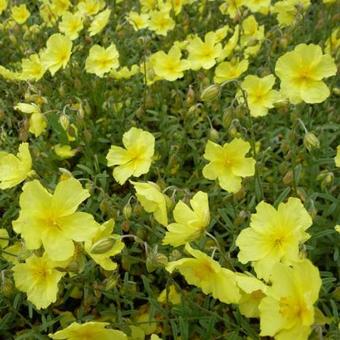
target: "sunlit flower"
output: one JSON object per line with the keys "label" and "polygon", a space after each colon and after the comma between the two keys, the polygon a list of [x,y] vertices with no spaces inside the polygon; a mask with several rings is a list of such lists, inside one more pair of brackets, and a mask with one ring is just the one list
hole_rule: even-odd
{"label": "sunlit flower", "polygon": [[11,188],[15,186],[24,181],[27,177],[31,176],[34,172],[32,169],[32,161],[29,149],[29,143],[20,143],[18,152],[16,156],[12,154],[2,151],[0,151],[0,189],[6,189]]}
{"label": "sunlit flower", "polygon": [[240,296],[240,292],[236,282],[235,274],[231,271],[220,266],[220,264],[201,251],[194,249],[188,244],[186,244],[185,249],[194,258],[184,258],[170,263],[165,267],[171,274],[174,270],[178,270],[185,278],[188,283],[201,288],[204,294],[211,294],[214,298],[226,303],[238,303]]}
{"label": "sunlit flower", "polygon": [[154,11],[150,12],[149,29],[155,32],[156,34],[166,36],[168,32],[168,31],[172,30],[175,26],[175,22],[170,15],[169,11],[167,10],[162,10],[160,11]]}
{"label": "sunlit flower", "polygon": [[175,247],[179,246],[196,239],[202,235],[208,226],[210,221],[210,217],[208,197],[206,193],[199,191],[193,197],[190,201],[191,208],[182,201],[178,202],[175,207],[173,212],[175,223],[171,223],[166,227],[168,231],[163,240],[163,244],[169,244]]}
{"label": "sunlit flower", "polygon": [[119,54],[115,45],[112,43],[109,47],[105,48],[101,46],[97,45],[92,46],[89,52],[89,55],[86,60],[85,65],[85,70],[89,73],[93,73],[100,77],[109,72],[113,69],[117,69],[119,66]]}
{"label": "sunlit flower", "polygon": [[230,143],[226,143],[222,146],[221,146],[209,140],[206,146],[205,152],[203,157],[211,162],[203,168],[203,176],[208,179],[213,180],[217,179],[221,188],[230,192],[238,192],[241,188],[242,177],[254,176],[255,170],[255,159],[244,157],[250,149],[250,144],[239,138],[235,138]]}
{"label": "sunlit flower", "polygon": [[[275,81],[275,77],[271,74],[262,78],[252,75],[248,75],[241,84],[241,87],[245,92],[247,103],[251,115],[255,117],[263,116],[267,115],[269,109],[273,108],[275,103],[277,103],[281,98],[281,97],[278,91],[271,89],[274,85]],[[244,102],[244,98],[240,92],[238,97],[240,102]]]}
{"label": "sunlit flower", "polygon": [[52,76],[61,68],[65,68],[69,60],[71,55],[72,45],[70,38],[59,33],[56,33],[49,37],[46,44],[48,46],[41,53],[40,58],[41,56],[41,61],[45,68],[49,70]]}
{"label": "sunlit flower", "polygon": [[34,304],[39,309],[48,307],[52,303],[56,301],[58,292],[58,283],[65,273],[63,273],[57,270],[58,263],[52,261],[45,253],[42,257],[38,257],[34,254],[26,259],[25,263],[17,263],[12,269],[14,273],[15,286],[21,291],[27,293],[28,300]]}
{"label": "sunlit flower", "polygon": [[156,53],[152,56],[152,62],[154,71],[159,78],[170,81],[174,81],[184,76],[184,71],[190,68],[190,63],[186,60],[181,59],[181,50],[175,47],[172,47],[167,55],[163,50]]}
{"label": "sunlit flower", "polygon": [[79,32],[83,29],[83,23],[81,14],[77,12],[73,14],[69,12],[66,12],[62,17],[61,21],[59,24],[59,28],[60,32],[64,34],[72,40],[76,40],[79,36]]}
{"label": "sunlit flower", "polygon": [[89,192],[82,187],[79,181],[73,178],[59,182],[56,187],[53,196],[36,180],[25,184],[20,199],[20,211],[19,218],[13,222],[13,228],[15,232],[20,234],[25,241],[28,249],[38,249],[43,245],[48,256],[54,260],[61,261],[68,259],[73,255],[75,247],[73,241],[79,242],[91,240],[97,228],[97,224],[91,214],[76,211],[78,207],[85,199],[89,197]]}
{"label": "sunlit flower", "polygon": [[239,78],[248,68],[249,63],[247,59],[244,59],[240,61],[238,60],[233,60],[229,62],[223,62],[218,65],[215,70],[215,73],[214,82],[219,84],[221,83]]}
{"label": "sunlit flower", "polygon": [[267,296],[263,298],[259,306],[260,316],[260,320],[261,336],[266,336],[275,337],[275,339],[287,339],[306,340],[313,329],[311,327],[314,322],[314,303],[317,301],[321,284],[321,279],[318,269],[307,259],[295,264],[291,267],[278,263],[271,269],[271,285],[267,290]]}
{"label": "sunlit flower", "polygon": [[0,0],[0,15],[5,11],[8,5],[8,0]]}
{"label": "sunlit flower", "polygon": [[308,213],[298,198],[289,198],[287,203],[280,203],[277,210],[269,204],[263,201],[257,205],[256,213],[252,215],[251,220],[250,227],[242,230],[237,239],[236,244],[240,250],[238,258],[241,263],[246,263],[251,261],[258,277],[268,280],[271,270],[275,264],[281,262],[287,264],[291,264],[300,260],[299,249],[299,245],[309,239],[309,234],[305,232],[312,224],[312,220]]}
{"label": "sunlit flower", "polygon": [[122,141],[125,148],[115,146],[111,146],[106,158],[108,162],[108,166],[114,166],[113,172],[113,176],[119,184],[123,185],[129,177],[133,176],[138,177],[145,174],[149,171],[154,153],[155,137],[150,133],[139,128],[132,127],[128,132],[124,133]]}
{"label": "sunlit flower", "polygon": [[137,32],[139,30],[147,27],[149,22],[149,15],[145,13],[140,13],[142,14],[136,13],[138,12],[130,11],[127,18],[129,22],[134,28]]}
{"label": "sunlit flower", "polygon": [[282,91],[294,105],[303,101],[307,103],[321,103],[331,94],[327,86],[322,80],[323,78],[327,78],[336,74],[337,69],[333,59],[330,55],[323,55],[320,46],[311,44],[300,44],[292,51],[288,52],[279,58],[276,64],[275,71],[281,81],[281,87]]}
{"label": "sunlit flower", "polygon": [[121,331],[107,328],[104,328],[110,324],[105,322],[99,322],[91,321],[86,323],[81,324],[74,322],[66,328],[57,332],[53,334],[49,334],[50,338],[58,340],[114,340],[128,340],[127,336]]}
{"label": "sunlit flower", "polygon": [[83,14],[88,16],[92,16],[96,14],[105,7],[106,4],[104,0],[85,0],[83,1],[79,1],[78,6],[79,11]]}
{"label": "sunlit flower", "polygon": [[67,159],[71,158],[76,155],[77,151],[77,149],[71,149],[73,148],[69,145],[66,145],[58,144],[54,146],[53,149],[57,156],[61,158],[62,159]]}
{"label": "sunlit flower", "polygon": [[38,54],[34,54],[27,58],[22,60],[22,71],[20,77],[21,79],[26,80],[33,80],[37,81],[41,79],[45,73],[46,69],[42,63],[40,58]]}
{"label": "sunlit flower", "polygon": [[111,10],[107,9],[103,11],[95,16],[89,28],[90,37],[91,36],[93,36],[101,32],[106,26],[108,24],[111,13]]}
{"label": "sunlit flower", "polygon": [[220,55],[222,51],[222,47],[221,44],[216,42],[216,35],[212,32],[207,34],[206,34],[204,42],[198,37],[193,38],[188,44],[187,49],[189,53],[188,60],[190,62],[192,70],[198,70],[201,68],[206,69],[210,69],[216,64],[216,60]]}
{"label": "sunlit flower", "polygon": [[19,24],[24,24],[30,16],[30,13],[25,4],[22,4],[18,6],[13,6],[11,9],[12,14],[12,18]]}
{"label": "sunlit flower", "polygon": [[34,137],[39,137],[45,130],[47,126],[47,121],[45,117],[41,112],[39,106],[33,103],[29,104],[25,103],[19,103],[13,108],[21,112],[30,115],[29,124],[29,132],[30,132],[36,136]]}
{"label": "sunlit flower", "polygon": [[161,191],[158,185],[152,182],[136,182],[130,181],[136,191],[136,195],[138,200],[143,207],[147,212],[152,213],[157,222],[165,226],[168,224],[166,196]]}
{"label": "sunlit flower", "polygon": [[165,304],[168,302],[172,303],[173,305],[180,304],[181,302],[181,294],[179,293],[174,285],[170,285],[170,286],[164,289],[159,295],[157,299],[158,302]]}

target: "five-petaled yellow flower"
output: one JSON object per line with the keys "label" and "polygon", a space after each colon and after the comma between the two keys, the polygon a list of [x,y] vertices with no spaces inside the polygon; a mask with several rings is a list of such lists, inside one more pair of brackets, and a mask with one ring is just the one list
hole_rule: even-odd
{"label": "five-petaled yellow flower", "polygon": [[209,69],[213,67],[216,63],[216,59],[219,58],[222,52],[222,44],[216,41],[216,36],[214,32],[210,32],[205,35],[205,40],[203,41],[198,37],[196,37],[189,42],[187,49],[189,53],[188,60],[190,62],[192,70],[198,70],[201,68],[205,69]]}
{"label": "five-petaled yellow flower", "polygon": [[225,303],[238,303],[241,296],[240,291],[237,285],[235,273],[223,267],[217,262],[204,253],[196,249],[194,249],[188,244],[186,244],[185,249],[194,258],[183,258],[179,260],[167,263],[166,270],[171,273],[177,269],[185,278],[188,283],[196,286],[202,289],[203,293],[210,294],[215,298]]}
{"label": "five-petaled yellow flower", "polygon": [[0,151],[0,189],[6,189],[11,188],[17,185],[22,182],[28,177],[34,174],[34,170],[32,170],[32,161],[29,149],[29,143],[23,143],[18,146],[20,147],[16,156],[12,154],[2,151]]}
{"label": "five-petaled yellow flower", "polygon": [[108,162],[108,166],[114,166],[113,172],[113,176],[118,183],[122,185],[126,182],[126,180],[132,176],[138,177],[145,174],[149,171],[154,153],[155,139],[152,133],[133,127],[125,133],[124,133],[122,141],[125,148],[115,146],[111,146],[106,158]]}
{"label": "five-petaled yellow flower", "polygon": [[83,189],[79,181],[73,178],[59,182],[56,187],[53,196],[36,180],[25,184],[20,199],[20,213],[18,219],[13,222],[13,228],[15,232],[20,233],[25,242],[28,249],[38,249],[43,245],[48,256],[52,259],[58,261],[62,261],[71,257],[74,253],[75,247],[73,241],[79,242],[91,240],[97,229],[97,224],[92,215],[84,212],[76,212],[78,207],[89,195],[88,190]]}
{"label": "five-petaled yellow flower", "polygon": [[18,6],[13,6],[11,9],[12,14],[12,18],[20,25],[25,23],[29,17],[30,15],[30,13],[25,4],[22,4]]}
{"label": "five-petaled yellow flower", "polygon": [[28,300],[34,304],[39,309],[48,307],[52,303],[56,301],[58,292],[58,283],[65,273],[63,273],[57,270],[58,263],[51,260],[46,253],[41,257],[33,255],[26,259],[25,263],[18,263],[13,268],[15,285],[19,290],[27,293]]}
{"label": "five-petaled yellow flower", "polygon": [[317,301],[321,284],[321,279],[318,269],[308,260],[306,259],[301,262],[294,264],[292,268],[279,263],[276,264],[271,271],[271,285],[266,291],[267,296],[263,298],[259,306],[260,316],[260,320],[261,336],[268,336],[283,340],[285,339],[306,340],[311,332],[311,327],[314,322],[314,303]]}
{"label": "five-petaled yellow flower", "polygon": [[204,158],[211,162],[203,168],[203,176],[208,179],[213,180],[217,179],[221,188],[232,193],[238,192],[241,188],[242,177],[253,176],[255,172],[255,159],[245,157],[250,148],[250,144],[239,138],[235,138],[230,143],[226,143],[222,146],[219,145],[209,140],[205,149]]}
{"label": "five-petaled yellow flower", "polygon": [[251,220],[250,227],[242,230],[236,241],[236,245],[241,249],[237,257],[241,263],[251,262],[259,278],[263,278],[267,280],[275,263],[281,262],[286,264],[290,264],[300,260],[299,249],[299,244],[309,239],[309,234],[305,232],[312,224],[312,219],[298,198],[289,198],[287,203],[281,203],[277,210],[269,204],[263,201],[259,203],[256,209],[256,213],[252,215]]}
{"label": "five-petaled yellow flower", "polygon": [[336,74],[337,69],[333,58],[327,54],[323,55],[322,51],[320,46],[312,44],[300,44],[292,51],[288,52],[279,58],[276,64],[275,71],[281,81],[281,89],[284,95],[286,95],[292,104],[297,104],[303,101],[310,104],[323,102],[330,94],[329,88],[327,86],[322,80],[323,78],[327,78]]}
{"label": "five-petaled yellow flower", "polygon": [[83,28],[83,20],[82,15],[78,12],[73,14],[69,12],[67,12],[62,16],[62,20],[59,24],[59,28],[60,32],[61,32],[70,38],[70,40],[74,40],[78,38],[79,37],[79,33]]}
{"label": "five-petaled yellow flower", "polygon": [[190,69],[190,64],[188,61],[181,59],[181,50],[177,47],[172,47],[168,54],[162,51],[155,53],[152,57],[153,70],[157,76],[163,79],[170,81],[174,81],[184,76],[184,71]]}
{"label": "five-petaled yellow flower", "polygon": [[199,191],[193,197],[190,201],[191,208],[182,201],[178,202],[175,207],[173,212],[174,218],[176,222],[170,224],[166,227],[168,231],[163,240],[163,244],[168,244],[176,247],[196,239],[202,235],[208,226],[210,221],[210,217],[208,197],[206,193]]}
{"label": "five-petaled yellow flower", "polygon": [[157,222],[165,226],[168,224],[167,209],[167,201],[168,197],[162,193],[159,187],[156,183],[150,182],[136,182],[130,181],[136,191],[136,195],[138,200],[143,207],[147,212],[152,213]]}
{"label": "five-petaled yellow flower", "polygon": [[89,73],[93,73],[100,77],[102,77],[104,74],[116,69],[119,67],[119,54],[115,45],[112,43],[109,47],[105,48],[98,45],[92,46],[89,52],[89,55],[86,60],[85,65],[85,70]]}
{"label": "five-petaled yellow flower", "polygon": [[[272,89],[275,82],[275,78],[273,75],[269,75],[262,78],[252,75],[248,75],[241,84],[241,88],[244,90],[247,102],[250,112],[251,116],[258,117],[267,115],[269,109],[273,108],[275,103],[279,101],[281,97],[278,91]],[[245,101],[241,93],[239,99],[241,102]]]}
{"label": "five-petaled yellow flower", "polygon": [[71,55],[72,45],[70,38],[59,33],[56,33],[49,37],[46,44],[47,47],[41,53],[40,58],[41,56],[41,61],[45,68],[49,70],[52,76],[61,68],[65,68],[69,60]]}
{"label": "five-petaled yellow flower", "polygon": [[74,322],[66,328],[57,332],[53,334],[49,334],[49,337],[56,340],[114,340],[128,340],[127,336],[121,331],[112,329],[104,328],[110,323],[102,322],[91,321],[86,323],[81,324]]}

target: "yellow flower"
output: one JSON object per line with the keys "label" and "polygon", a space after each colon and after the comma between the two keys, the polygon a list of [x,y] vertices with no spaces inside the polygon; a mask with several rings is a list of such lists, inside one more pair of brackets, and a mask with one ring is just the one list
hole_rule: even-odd
{"label": "yellow flower", "polygon": [[241,189],[241,185],[242,177],[253,176],[255,172],[255,160],[252,158],[246,158],[245,156],[248,152],[250,148],[250,144],[239,138],[235,138],[232,142],[226,143],[222,146],[212,142],[213,141],[208,141],[205,149],[204,158],[211,162],[203,168],[203,176],[208,179],[213,180],[217,179],[221,188],[227,191],[235,193]]}
{"label": "yellow flower", "polygon": [[240,42],[241,46],[245,48],[244,52],[246,56],[250,55],[254,55],[260,50],[261,43],[264,39],[264,25],[259,26],[254,16],[252,15],[245,19],[242,23],[242,33],[240,38]]}
{"label": "yellow flower", "polygon": [[12,17],[15,21],[16,22],[21,25],[22,24],[23,24],[26,22],[30,15],[30,13],[25,4],[24,4],[17,6],[13,6],[11,10],[12,16]]}
{"label": "yellow flower", "polygon": [[20,77],[23,80],[33,80],[37,81],[41,79],[45,73],[46,70],[42,63],[38,54],[34,54],[29,57],[30,58],[24,59],[22,61],[22,71]]}
{"label": "yellow flower", "polygon": [[226,303],[237,303],[240,299],[240,292],[236,282],[235,274],[231,271],[220,266],[220,264],[201,251],[194,249],[188,244],[185,245],[185,250],[195,258],[183,258],[179,260],[168,263],[165,269],[171,273],[177,269],[185,278],[188,283],[201,288],[204,294],[211,294],[214,298]]}
{"label": "yellow flower", "polygon": [[217,59],[219,62],[224,60],[230,56],[238,45],[240,32],[240,29],[239,25],[236,25],[233,34],[228,41],[225,46],[224,46],[220,55]]}
{"label": "yellow flower", "polygon": [[310,0],[285,0],[283,1],[279,1],[274,4],[272,9],[272,13],[277,14],[277,19],[281,27],[289,26],[295,24],[298,18],[302,18],[303,12],[305,10],[309,7],[311,3]]}
{"label": "yellow flower", "polygon": [[114,77],[114,78],[119,80],[122,79],[128,79],[140,72],[140,69],[138,65],[132,65],[130,69],[129,68],[125,66],[118,70],[111,70],[110,72],[110,76]]}
{"label": "yellow flower", "polygon": [[254,13],[257,12],[265,15],[268,14],[270,8],[271,2],[271,0],[248,0],[244,2],[244,4],[250,11]]}
{"label": "yellow flower", "polygon": [[155,8],[157,4],[157,0],[141,0],[139,1],[143,11],[146,12],[148,12],[154,9],[155,9]]}
{"label": "yellow flower", "polygon": [[337,28],[333,30],[329,38],[326,40],[325,44],[325,48],[324,50],[326,54],[332,55],[336,55],[336,54],[340,47],[340,29],[338,28]]}
{"label": "yellow flower", "polygon": [[151,133],[137,128],[133,127],[125,133],[124,133],[122,141],[125,148],[115,146],[111,146],[106,158],[108,162],[108,166],[115,166],[113,170],[113,176],[119,184],[123,185],[129,177],[133,176],[138,177],[145,174],[149,171],[154,153],[155,138]]}
{"label": "yellow flower", "polygon": [[188,61],[181,59],[181,53],[180,48],[172,47],[168,54],[162,51],[155,53],[152,58],[153,68],[155,73],[159,78],[164,79],[170,81],[175,81],[175,80],[183,77],[184,75],[183,71],[184,71],[190,68],[190,64]]}
{"label": "yellow flower", "polygon": [[95,16],[89,28],[90,37],[91,36],[93,36],[101,32],[106,26],[108,24],[111,13],[111,10],[107,9],[103,11]]}
{"label": "yellow flower", "polygon": [[58,144],[53,147],[54,151],[59,158],[65,159],[72,158],[77,152],[77,150],[76,149],[72,149],[70,145],[64,145]]}
{"label": "yellow flower", "polygon": [[75,13],[73,14],[69,12],[67,12],[62,16],[62,20],[59,24],[59,29],[61,33],[65,34],[65,36],[69,37],[70,40],[74,40],[78,38],[79,37],[79,33],[83,28],[83,24],[82,17],[80,13]]}
{"label": "yellow flower", "polygon": [[13,228],[16,233],[20,233],[25,241],[28,249],[38,249],[42,244],[48,256],[58,261],[62,261],[69,258],[73,255],[75,247],[73,241],[80,242],[90,240],[96,231],[97,224],[91,214],[80,212],[76,212],[77,208],[85,199],[89,197],[89,192],[82,187],[79,181],[73,178],[59,182],[56,187],[53,196],[36,180],[25,184],[20,199],[20,213],[18,219],[13,222]]}
{"label": "yellow flower", "polygon": [[6,0],[0,0],[0,16],[4,10],[5,11],[8,5],[8,1]]}
{"label": "yellow flower", "polygon": [[55,16],[61,16],[65,14],[71,5],[70,0],[52,0],[51,3],[51,9]]}
{"label": "yellow flower", "polygon": [[292,51],[288,52],[279,58],[276,64],[275,71],[281,81],[281,88],[283,92],[293,104],[297,104],[303,101],[307,103],[321,103],[331,94],[327,86],[322,80],[323,78],[327,78],[336,74],[337,69],[333,59],[330,55],[323,55],[320,46],[311,44],[300,44]]}
{"label": "yellow flower", "polygon": [[105,48],[98,45],[92,46],[89,52],[89,55],[86,60],[85,65],[85,70],[89,73],[93,73],[100,77],[101,77],[106,73],[110,71],[119,67],[119,54],[115,45],[112,43],[109,47]]}
{"label": "yellow flower", "polygon": [[29,104],[25,103],[19,103],[13,108],[29,115],[30,115],[29,126],[29,132],[33,133],[36,137],[40,136],[43,133],[47,126],[47,121],[43,114],[41,113],[40,108],[39,106],[33,103]]}
{"label": "yellow flower", "polygon": [[11,188],[15,186],[24,181],[27,177],[31,176],[34,172],[32,169],[32,161],[31,156],[29,150],[29,143],[21,143],[19,146],[19,150],[16,156],[12,154],[6,152],[0,151],[0,189],[6,189]]}
{"label": "yellow flower", "polygon": [[61,340],[114,340],[128,340],[127,336],[122,332],[118,330],[104,328],[110,324],[105,322],[99,322],[91,321],[83,324],[81,324],[74,322],[68,327],[53,334],[48,334],[52,339]]}
{"label": "yellow flower", "polygon": [[78,8],[81,13],[85,15],[92,16],[96,14],[105,7],[106,4],[104,0],[86,0],[78,3]]}
{"label": "yellow flower", "polygon": [[258,310],[259,305],[262,300],[266,295],[267,287],[263,282],[252,276],[247,274],[240,273],[236,273],[236,280],[237,284],[241,291],[241,297],[238,303],[241,314],[249,318],[259,317],[259,308]]}
{"label": "yellow flower", "polygon": [[[275,82],[275,78],[272,74],[262,78],[252,75],[247,76],[241,84],[241,88],[245,91],[247,103],[250,111],[250,115],[254,117],[264,116],[268,114],[268,110],[274,107],[274,104],[278,102],[282,98],[277,90],[271,90]],[[244,102],[244,99],[241,93],[239,93],[238,98],[240,102]]]}
{"label": "yellow flower", "polygon": [[41,52],[41,61],[45,68],[49,70],[52,76],[61,68],[65,68],[69,60],[71,55],[72,45],[70,38],[59,33],[56,33],[49,37],[47,41],[47,48]]}
{"label": "yellow flower", "polygon": [[133,26],[133,28],[137,31],[144,28],[148,27],[149,19],[149,15],[145,13],[140,14],[136,12],[132,11],[130,12],[129,13],[127,19],[129,23]]}
{"label": "yellow flower", "polygon": [[154,11],[150,12],[149,29],[155,32],[156,34],[166,36],[168,32],[168,31],[172,30],[175,26],[175,22],[170,15],[169,11],[167,10],[162,10],[160,11]]}
{"label": "yellow flower", "polygon": [[52,303],[56,301],[58,292],[58,283],[64,274],[66,274],[55,269],[59,264],[47,258],[49,257],[45,253],[42,257],[38,257],[34,254],[26,259],[25,263],[18,263],[13,268],[15,285],[19,290],[27,293],[27,299],[35,305],[37,309],[46,308]]}
{"label": "yellow flower", "polygon": [[200,68],[209,69],[213,67],[216,63],[216,60],[220,55],[222,51],[222,47],[220,43],[216,43],[216,38],[215,33],[211,32],[205,35],[205,40],[203,41],[198,37],[193,38],[189,43],[187,49],[189,53],[188,60],[190,62],[192,70],[199,70]]}
{"label": "yellow flower", "polygon": [[170,285],[170,286],[162,291],[159,295],[157,299],[158,302],[165,304],[168,302],[169,302],[175,305],[181,303],[181,296],[174,285]]}
{"label": "yellow flower", "polygon": [[138,200],[143,207],[148,213],[152,213],[157,222],[165,226],[168,224],[167,209],[166,201],[167,197],[161,191],[158,185],[152,182],[136,182],[130,181],[136,191],[136,195]]}
{"label": "yellow flower", "polygon": [[225,0],[225,1],[219,8],[222,14],[227,14],[232,18],[234,18],[241,15],[242,11],[242,7],[245,3],[245,0]]}
{"label": "yellow flower", "polygon": [[210,218],[208,195],[200,190],[193,197],[190,201],[191,208],[182,201],[178,202],[173,211],[174,218],[176,222],[170,224],[166,227],[168,230],[163,240],[163,244],[169,244],[175,247],[179,246],[196,239],[202,235],[209,224]]}
{"label": "yellow flower", "polygon": [[259,306],[260,314],[260,320],[261,336],[270,336],[276,339],[285,339],[306,340],[311,332],[311,327],[314,322],[314,303],[317,301],[321,284],[321,279],[318,269],[310,261],[306,259],[299,263],[295,263],[293,267],[289,267],[278,263],[274,266],[271,272],[271,285],[267,290],[267,297],[263,298]]}
{"label": "yellow flower", "polygon": [[114,271],[117,267],[117,263],[113,262],[110,257],[114,256],[120,253],[124,247],[124,243],[119,239],[119,235],[112,234],[114,225],[114,220],[111,219],[103,224],[96,228],[96,232],[94,236],[91,240],[85,242],[85,249],[88,255],[98,264],[104,269],[108,271]]}
{"label": "yellow flower", "polygon": [[340,167],[340,145],[338,145],[337,148],[337,153],[334,159],[335,161],[335,163],[336,167]]}
{"label": "yellow flower", "polygon": [[244,59],[240,61],[238,60],[233,60],[229,62],[223,62],[218,65],[215,70],[215,73],[214,82],[219,84],[228,81],[239,78],[248,68],[249,63],[247,59]]}
{"label": "yellow flower", "polygon": [[312,220],[308,213],[301,202],[298,198],[289,198],[287,203],[280,203],[277,210],[269,204],[263,201],[258,204],[256,209],[256,213],[252,215],[251,220],[250,227],[242,230],[236,241],[236,245],[241,249],[237,257],[242,264],[251,261],[258,277],[267,280],[275,263],[282,262],[286,264],[290,264],[300,260],[299,249],[299,244],[305,241],[309,238],[309,234],[305,232],[312,224]]}

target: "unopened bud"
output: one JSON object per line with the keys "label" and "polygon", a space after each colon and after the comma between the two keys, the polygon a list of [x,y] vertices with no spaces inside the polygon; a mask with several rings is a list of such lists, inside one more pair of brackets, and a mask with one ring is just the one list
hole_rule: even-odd
{"label": "unopened bud", "polygon": [[59,122],[61,126],[62,126],[64,130],[67,130],[69,126],[69,121],[68,117],[64,114],[62,114],[59,118]]}
{"label": "unopened bud", "polygon": [[220,92],[221,86],[217,84],[212,84],[203,90],[200,97],[203,102],[207,102],[211,101],[215,99],[219,96]]}
{"label": "unopened bud", "polygon": [[186,100],[187,105],[190,106],[194,104],[195,100],[195,93],[191,86],[190,86],[187,93]]}
{"label": "unopened bud", "polygon": [[130,203],[128,200],[128,202],[123,208],[123,214],[125,218],[126,219],[128,220],[131,216],[132,212],[132,208]]}
{"label": "unopened bud", "polygon": [[115,243],[116,242],[114,238],[110,237],[106,238],[104,238],[94,243],[91,248],[90,251],[92,254],[103,254],[107,252],[112,249],[112,248]]}
{"label": "unopened bud", "polygon": [[219,136],[219,132],[215,129],[214,128],[210,128],[209,133],[209,139],[213,141],[214,142],[218,141]]}
{"label": "unopened bud", "polygon": [[164,267],[168,262],[168,260],[166,256],[162,254],[154,252],[151,252],[148,256],[146,260],[146,267],[148,272],[150,273],[154,271],[159,268]]}
{"label": "unopened bud", "polygon": [[231,124],[234,117],[233,109],[231,108],[227,108],[224,112],[222,122],[223,120],[223,125],[225,128],[229,128]]}
{"label": "unopened bud", "polygon": [[304,145],[310,153],[312,149],[316,149],[320,148],[320,143],[318,139],[313,133],[309,132],[307,132],[304,137],[303,141]]}

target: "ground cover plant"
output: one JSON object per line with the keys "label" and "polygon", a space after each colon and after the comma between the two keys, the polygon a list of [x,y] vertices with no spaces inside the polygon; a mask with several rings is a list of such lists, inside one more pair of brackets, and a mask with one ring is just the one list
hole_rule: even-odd
{"label": "ground cover plant", "polygon": [[340,153],[337,65],[340,45],[339,2],[332,0],[105,0],[58,0],[16,1],[0,0],[0,272],[0,339],[118,339],[279,339],[339,339],[340,198],[339,181]]}

